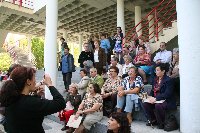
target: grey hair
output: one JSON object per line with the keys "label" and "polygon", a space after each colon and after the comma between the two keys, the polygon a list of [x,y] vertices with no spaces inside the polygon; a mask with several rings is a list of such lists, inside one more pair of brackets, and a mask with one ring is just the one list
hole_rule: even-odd
{"label": "grey hair", "polygon": [[173,51],[173,53],[178,53],[179,55],[179,48],[174,48]]}

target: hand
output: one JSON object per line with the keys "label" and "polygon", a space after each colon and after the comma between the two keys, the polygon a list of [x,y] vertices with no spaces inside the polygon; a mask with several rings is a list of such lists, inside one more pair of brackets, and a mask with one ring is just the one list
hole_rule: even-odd
{"label": "hand", "polygon": [[87,63],[87,61],[85,61],[84,60],[83,65],[86,65]]}
{"label": "hand", "polygon": [[106,69],[106,66],[103,66],[103,69]]}
{"label": "hand", "polygon": [[50,76],[47,74],[44,75],[43,83],[46,85],[48,86],[46,87],[53,86],[52,83]]}
{"label": "hand", "polygon": [[43,95],[44,97],[44,85],[40,85],[42,86],[39,86],[37,91],[37,95],[42,97]]}
{"label": "hand", "polygon": [[76,121],[80,115],[81,114],[77,114],[77,112],[74,118]]}
{"label": "hand", "polygon": [[156,98],[154,97],[149,97],[149,101],[152,105],[153,104],[156,102]]}
{"label": "hand", "polygon": [[125,91],[123,89],[122,91],[118,91],[118,96],[121,97],[125,95]]}
{"label": "hand", "polygon": [[76,113],[80,115],[81,114],[83,114],[83,111],[82,110],[78,110]]}

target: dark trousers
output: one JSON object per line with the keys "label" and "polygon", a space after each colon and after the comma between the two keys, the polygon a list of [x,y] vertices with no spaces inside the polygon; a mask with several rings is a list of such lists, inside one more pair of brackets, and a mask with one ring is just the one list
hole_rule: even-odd
{"label": "dark trousers", "polygon": [[117,93],[115,94],[110,95],[112,96],[108,96],[108,97],[103,99],[103,114],[104,116],[108,116],[108,118],[113,111],[114,113],[115,106],[116,108],[117,100]]}
{"label": "dark trousers", "polygon": [[98,62],[95,62],[94,65],[97,70],[97,74],[101,75],[103,71],[103,65]]}
{"label": "dark trousers", "polygon": [[68,73],[63,73],[63,78],[65,89],[68,90],[69,88],[70,83],[71,85],[72,72],[66,72]]}
{"label": "dark trousers", "polygon": [[147,115],[150,120],[150,121],[157,120],[158,123],[160,124],[164,124],[165,118],[165,114],[167,107],[167,102],[160,103],[156,104],[152,104],[148,103],[144,102],[146,103],[143,103],[143,106]]}

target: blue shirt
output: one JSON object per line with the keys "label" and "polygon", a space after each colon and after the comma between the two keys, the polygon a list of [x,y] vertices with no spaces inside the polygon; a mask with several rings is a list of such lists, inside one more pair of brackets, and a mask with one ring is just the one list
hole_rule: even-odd
{"label": "blue shirt", "polygon": [[66,73],[69,72],[68,65],[68,60],[67,59],[68,55],[64,55],[62,58],[62,73]]}
{"label": "blue shirt", "polygon": [[110,43],[108,39],[105,39],[101,40],[101,42],[100,47],[104,49],[105,49],[105,53],[108,53],[108,49],[110,49],[111,48]]}

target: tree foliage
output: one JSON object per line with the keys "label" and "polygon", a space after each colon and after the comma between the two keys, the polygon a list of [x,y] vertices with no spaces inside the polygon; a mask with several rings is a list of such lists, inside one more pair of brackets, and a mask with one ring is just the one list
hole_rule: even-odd
{"label": "tree foliage", "polygon": [[12,62],[12,60],[8,53],[4,52],[0,53],[0,70],[5,71],[7,71],[10,66]]}
{"label": "tree foliage", "polygon": [[44,68],[44,40],[41,38],[32,38],[31,43],[32,41],[32,46],[31,48],[32,52],[35,57],[36,65],[37,68],[40,69]]}

